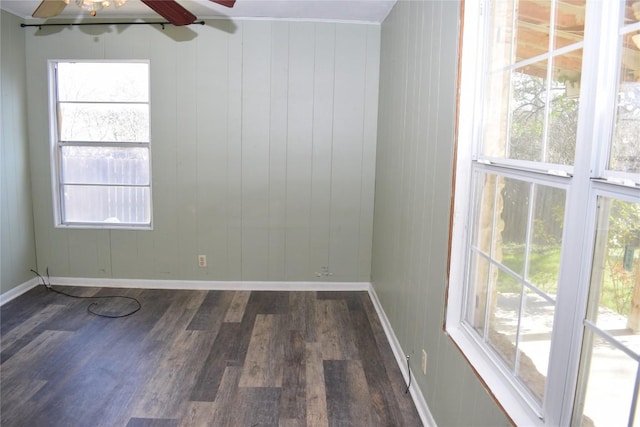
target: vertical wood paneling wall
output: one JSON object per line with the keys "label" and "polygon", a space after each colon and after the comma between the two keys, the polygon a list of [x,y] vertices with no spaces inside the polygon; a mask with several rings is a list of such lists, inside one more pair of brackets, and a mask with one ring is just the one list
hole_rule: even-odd
{"label": "vertical wood paneling wall", "polygon": [[[462,356],[443,331],[445,300],[446,272],[454,138],[459,20],[459,1],[406,1],[400,0],[382,25],[381,38],[380,106],[379,111],[372,277],[373,285],[403,349],[411,355],[413,371],[436,422],[443,426],[496,426],[509,424]],[[427,374],[423,375],[420,368],[422,348],[428,352]]]}
{"label": "vertical wood paneling wall", "polygon": [[[380,41],[380,25],[250,20],[209,21],[207,25],[184,28],[131,26],[26,29],[29,129],[33,178],[38,267],[57,276],[203,280],[275,280],[368,281],[370,277]],[[58,229],[53,225],[47,102],[47,59],[149,59],[151,66],[153,231]],[[207,254],[208,268],[197,267],[197,254]],[[331,275],[317,276],[325,267]]]}
{"label": "vertical wood paneling wall", "polygon": [[35,246],[28,143],[27,138],[27,126],[25,62],[25,38],[23,29],[19,27],[21,20],[2,10],[0,28],[1,55],[0,86],[1,105],[0,176],[0,218],[1,222],[0,235],[1,244],[0,253],[0,294],[7,292],[12,288],[28,281],[33,277],[29,270],[36,267]]}

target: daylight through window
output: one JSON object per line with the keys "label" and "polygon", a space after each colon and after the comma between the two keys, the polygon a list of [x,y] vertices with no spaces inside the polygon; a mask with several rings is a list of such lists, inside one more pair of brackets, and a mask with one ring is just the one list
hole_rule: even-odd
{"label": "daylight through window", "polygon": [[640,426],[638,399],[640,380],[640,0],[491,0],[482,2],[465,1],[459,118],[458,154],[447,321],[447,331],[517,425]]}
{"label": "daylight through window", "polygon": [[151,223],[150,119],[149,114],[149,64],[145,62],[57,62],[51,63],[55,100],[52,110],[55,126],[54,144],[55,182],[54,198],[56,207],[56,222],[58,226],[101,227],[115,228],[122,227],[150,228]]}

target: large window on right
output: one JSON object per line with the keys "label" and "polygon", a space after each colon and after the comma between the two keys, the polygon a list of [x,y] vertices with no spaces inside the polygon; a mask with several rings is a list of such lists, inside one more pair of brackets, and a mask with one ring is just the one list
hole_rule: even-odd
{"label": "large window on right", "polygon": [[513,422],[520,425],[640,426],[640,193],[640,0],[489,0],[464,2],[454,210],[446,329]]}

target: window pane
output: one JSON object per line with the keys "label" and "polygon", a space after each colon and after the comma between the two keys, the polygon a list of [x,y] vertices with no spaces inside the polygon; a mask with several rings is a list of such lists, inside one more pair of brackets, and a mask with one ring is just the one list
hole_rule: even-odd
{"label": "window pane", "polygon": [[[580,390],[579,398],[584,404],[584,414],[598,426],[627,425],[640,354],[640,204],[600,196],[598,203],[598,220],[591,278],[589,306],[586,318],[593,323],[593,327],[605,332],[627,350],[628,354],[592,333],[589,326],[584,339],[581,372],[587,387]],[[629,354],[635,354],[635,359],[631,358]]]}
{"label": "window pane", "polygon": [[62,151],[62,181],[66,184],[96,184],[149,185],[149,150],[145,148],[99,147],[82,146],[63,146]]}
{"label": "window pane", "polygon": [[557,56],[552,59],[553,69],[553,79],[550,86],[547,138],[544,157],[546,162],[564,165],[573,165],[574,161],[577,132],[580,90],[581,86],[582,49]]}
{"label": "window pane", "polygon": [[[556,292],[559,271],[566,195],[563,189],[535,184],[513,178],[481,173],[477,175],[476,205],[473,227],[473,246],[492,258],[496,262],[503,265],[539,289],[553,296]],[[533,203],[529,200],[533,197]]]}
{"label": "window pane", "polygon": [[59,125],[61,141],[127,142],[149,142],[149,109],[148,104],[111,104],[59,103]]}
{"label": "window pane", "polygon": [[489,277],[489,263],[487,259],[474,252],[472,256],[469,281],[474,285],[470,288],[466,308],[466,321],[477,331],[480,336],[484,336],[485,319],[487,304]]}
{"label": "window pane", "polygon": [[[560,262],[565,204],[565,190],[533,183],[513,177],[482,173],[476,173],[476,203],[473,226],[475,242],[479,242],[471,253],[468,296],[466,305],[465,319],[504,361],[506,365],[530,392],[541,404],[544,394],[551,343],[551,333],[555,312],[555,300]],[[484,256],[479,255],[480,245],[488,246],[485,240],[490,241],[490,251],[483,250]]]}
{"label": "window pane", "polygon": [[528,268],[527,281],[548,294],[556,296],[559,271],[566,195],[564,190],[548,186],[534,185],[534,193],[533,220],[530,225],[531,241],[528,257]]}
{"label": "window pane", "polygon": [[497,186],[497,176],[492,174],[476,173],[476,200],[475,213],[476,217],[475,222],[473,242],[474,246],[485,254],[490,255],[492,248],[492,242],[494,239],[494,208],[496,193],[499,189]]}
{"label": "window pane", "polygon": [[80,102],[84,101],[101,102],[148,102],[149,98],[148,71],[149,65],[145,63],[115,63],[99,62],[95,63],[71,62],[59,62],[58,67],[58,100],[64,102]]}
{"label": "window pane", "polygon": [[515,366],[516,340],[520,318],[520,311],[522,288],[521,284],[515,279],[507,273],[492,265],[490,276],[495,286],[495,290],[489,299],[489,313],[488,338],[489,342],[497,353],[512,370]]}
{"label": "window pane", "polygon": [[63,185],[65,215],[64,222],[78,223],[107,223],[150,224],[150,187],[91,186]]}
{"label": "window pane", "polygon": [[[629,419],[632,408],[634,387],[638,370],[638,362],[608,342],[588,331],[587,334],[588,348],[583,351],[583,361],[585,365],[586,387],[582,403],[582,425],[592,425],[598,427],[625,427],[629,425]],[[632,426],[640,426],[639,413]]]}
{"label": "window pane", "polygon": [[[488,61],[488,77],[486,83],[486,100],[484,132],[481,152],[482,156],[565,165],[573,165],[577,131],[578,107],[582,68],[582,48],[558,55],[550,51],[549,38],[552,1],[546,0],[511,0],[492,2],[491,39]],[[555,2],[554,48],[566,47],[584,41],[585,0]],[[531,58],[541,57],[541,59],[532,63]],[[549,70],[553,80],[548,81]],[[530,61],[523,65],[517,66],[523,61]]]}
{"label": "window pane", "polygon": [[510,79],[511,73],[508,71],[499,71],[489,75],[487,83],[486,92],[492,94],[484,98],[485,106],[483,110],[484,116],[483,137],[481,151],[483,156],[505,158],[507,151],[507,135],[510,99],[509,95]]}
{"label": "window pane", "polygon": [[500,216],[501,220],[502,238],[495,242],[498,247],[501,254],[496,259],[500,261],[506,266],[521,276],[524,276],[525,255],[527,251],[527,235],[528,223],[529,203],[531,184],[520,180],[502,178],[501,181],[504,182],[501,195],[503,206]]}
{"label": "window pane", "polygon": [[[621,58],[620,73],[617,105],[613,136],[610,149],[608,168],[610,170],[636,174],[640,174],[640,144],[638,138],[640,131],[640,31],[635,31],[622,36],[622,42],[623,46]],[[640,179],[636,178],[636,182],[640,182]]]}
{"label": "window pane", "polygon": [[514,0],[506,0],[502,1],[495,1],[491,2],[491,18],[489,39],[490,43],[488,43],[489,53],[488,70],[492,71],[501,69],[514,61],[513,40],[514,9],[515,5]]}
{"label": "window pane", "polygon": [[516,27],[516,57],[518,62],[527,59],[546,53],[549,49],[549,35],[550,9],[551,1],[547,0],[520,0],[516,2],[518,17]]}
{"label": "window pane", "polygon": [[517,70],[512,73],[511,90],[511,104],[510,109],[511,113],[510,136],[505,157],[513,159],[533,161],[543,161],[543,154],[545,115],[545,110],[547,102],[547,89],[546,85],[547,61],[541,61]]}
{"label": "window pane", "polygon": [[640,3],[636,0],[626,0],[625,15],[624,24],[629,25],[627,24],[632,24],[640,21]]}
{"label": "window pane", "polygon": [[555,305],[539,295],[526,289],[523,313],[520,326],[518,348],[518,362],[517,375],[539,401],[543,399],[548,368],[548,362],[551,345],[551,335],[555,311]]}
{"label": "window pane", "polygon": [[558,1],[556,4],[556,12],[555,33],[554,46],[556,49],[564,47],[574,43],[580,42],[584,40],[584,30],[586,6],[586,0],[572,0],[568,1]]}
{"label": "window pane", "polygon": [[[589,319],[605,330],[617,330],[632,333],[640,333],[640,203],[633,203],[606,198],[599,198],[599,220],[591,283],[591,314]],[[635,350],[640,352],[640,347]]]}

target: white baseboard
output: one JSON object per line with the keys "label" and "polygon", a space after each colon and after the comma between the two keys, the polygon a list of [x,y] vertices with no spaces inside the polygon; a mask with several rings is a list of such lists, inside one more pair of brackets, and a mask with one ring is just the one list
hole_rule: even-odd
{"label": "white baseboard", "polygon": [[418,386],[415,378],[411,372],[407,370],[406,361],[406,354],[403,350],[394,332],[374,289],[371,284],[368,291],[377,313],[398,364],[406,382],[411,378],[410,386],[409,390],[424,427],[436,427],[437,425],[429,409],[423,394]]}
{"label": "white baseboard", "polygon": [[[401,372],[407,382],[411,376],[410,393],[423,424],[427,427],[436,427],[436,423],[429,409],[423,394],[417,385],[412,373],[407,371],[405,355],[371,283],[367,282],[287,282],[253,281],[210,281],[176,280],[123,279],[100,278],[50,277],[51,285],[120,288],[206,290],[256,290],[279,291],[368,291]],[[41,283],[38,278],[34,278],[0,295],[0,306],[12,300]]]}
{"label": "white baseboard", "polygon": [[4,293],[0,294],[0,306],[1,306],[8,302],[25,293],[39,284],[39,278],[35,277],[26,282],[23,283],[15,287]]}
{"label": "white baseboard", "polygon": [[58,277],[51,277],[49,282],[53,285],[121,288],[195,290],[256,290],[279,291],[368,291],[370,286],[369,282],[288,282],[266,281],[209,281],[187,280],[160,280],[138,279],[92,278]]}

